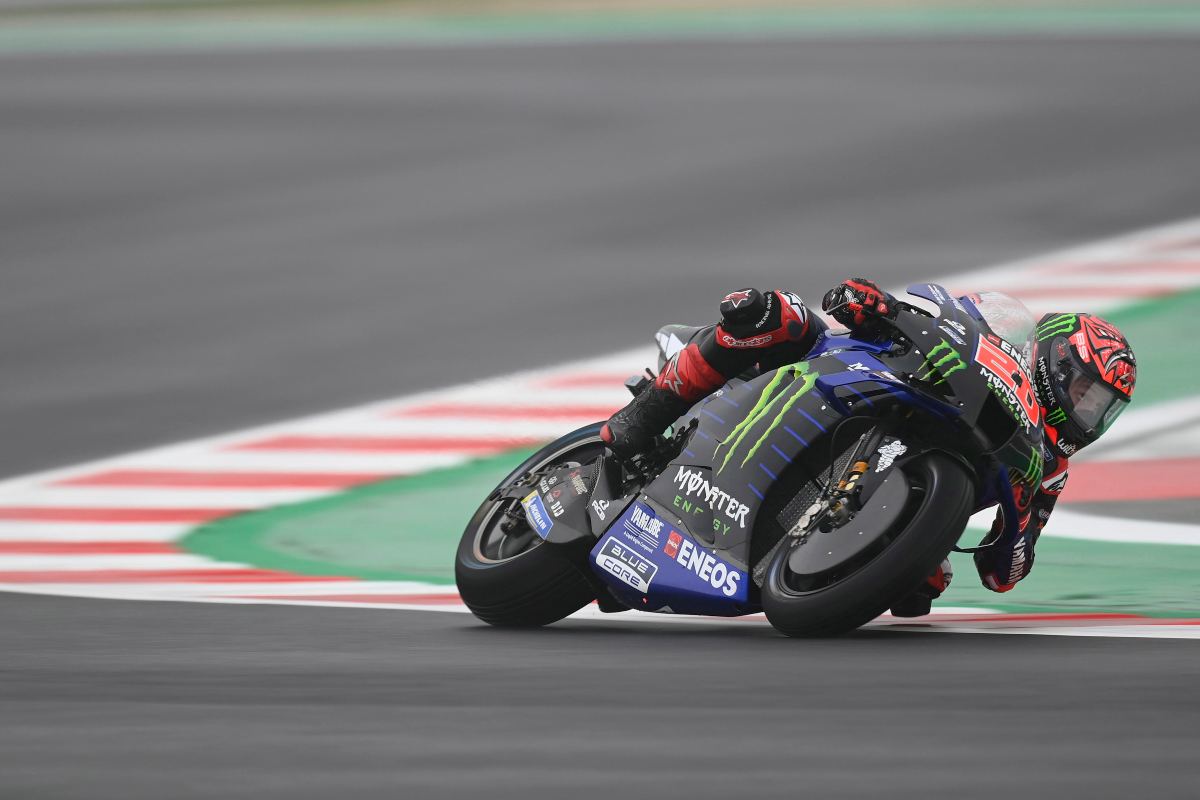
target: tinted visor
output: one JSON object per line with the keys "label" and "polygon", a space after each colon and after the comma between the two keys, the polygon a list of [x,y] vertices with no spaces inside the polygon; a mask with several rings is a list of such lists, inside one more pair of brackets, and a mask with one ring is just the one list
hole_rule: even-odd
{"label": "tinted visor", "polygon": [[1089,442],[1093,441],[1106,431],[1129,403],[1127,399],[1106,383],[1096,378],[1083,365],[1065,339],[1058,338],[1051,345],[1051,372],[1052,384],[1059,403]]}

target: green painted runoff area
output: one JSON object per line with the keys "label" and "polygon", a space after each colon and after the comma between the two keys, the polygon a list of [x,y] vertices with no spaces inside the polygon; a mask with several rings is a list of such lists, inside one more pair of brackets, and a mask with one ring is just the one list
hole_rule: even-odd
{"label": "green painted runoff area", "polygon": [[[374,580],[410,580],[453,585],[453,557],[460,535],[484,496],[532,451],[525,449],[471,462],[466,465],[363,486],[328,498],[238,516],[204,526],[182,539],[183,548],[212,558],[304,574],[345,576]],[[998,596],[979,585],[969,556],[956,554],[953,560],[957,578],[941,602],[945,605],[979,606],[1012,612],[1113,612],[1169,617],[1200,616],[1200,547],[1055,539],[1046,539],[1038,549],[1036,570],[1012,592]],[[1200,393],[1200,378],[1185,342],[1176,342],[1176,335],[1200,314],[1200,290],[1128,308],[1107,316],[1127,333],[1139,357],[1138,404],[1158,403]]]}
{"label": "green painted runoff area", "polygon": [[371,11],[358,3],[346,9],[319,2],[237,4],[217,1],[190,4],[122,2],[0,9],[0,53],[41,52],[114,52],[152,50],[278,47],[332,47],[416,44],[734,37],[756,38],[859,35],[882,36],[974,35],[1189,35],[1200,31],[1200,9],[1191,3],[1141,3],[1128,0],[1113,3],[1006,6],[928,2],[898,7],[791,7],[623,10],[466,12],[451,7],[450,12]]}
{"label": "green painted runoff area", "polygon": [[404,580],[453,584],[453,558],[459,536],[485,496],[534,450],[521,449],[451,468],[361,486],[326,498],[239,515],[198,528],[182,540],[183,548],[220,560],[245,563],[302,574],[337,575],[376,580]]}

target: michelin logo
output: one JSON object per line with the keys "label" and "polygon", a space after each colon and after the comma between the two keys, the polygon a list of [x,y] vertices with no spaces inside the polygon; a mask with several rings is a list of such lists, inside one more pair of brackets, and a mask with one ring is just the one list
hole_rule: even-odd
{"label": "michelin logo", "polygon": [[543,539],[547,537],[554,524],[540,496],[536,491],[531,493],[522,500],[521,504],[525,511],[526,519],[533,530]]}
{"label": "michelin logo", "polygon": [[907,447],[899,439],[894,441],[878,449],[877,452],[879,456],[875,472],[880,473],[891,467],[895,459],[907,452]]}

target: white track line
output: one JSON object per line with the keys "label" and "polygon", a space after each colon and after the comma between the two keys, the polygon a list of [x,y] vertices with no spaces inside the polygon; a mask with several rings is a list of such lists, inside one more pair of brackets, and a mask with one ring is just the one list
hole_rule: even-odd
{"label": "white track line", "polygon": [[0,543],[18,541],[66,542],[109,541],[148,542],[170,542],[178,540],[195,528],[195,525],[150,523],[93,523],[89,524],[54,522],[0,522]]}
{"label": "white track line", "polygon": [[237,569],[248,569],[249,564],[215,561],[205,557],[188,553],[174,554],[73,555],[0,555],[0,572],[44,571],[125,570],[197,570],[205,571]]}
{"label": "white track line", "polygon": [[[375,473],[389,475],[402,475],[415,474],[460,465],[472,459],[470,455],[458,453],[413,453],[306,451],[212,451],[192,454],[180,469],[237,473],[242,472],[289,472],[298,474],[327,473]],[[164,469],[164,462],[155,458],[135,458],[119,465],[119,469]]]}
{"label": "white track line", "polygon": [[367,424],[384,420],[395,410],[454,399],[461,400],[482,393],[497,397],[498,385],[506,385],[516,392],[540,390],[541,381],[558,377],[596,372],[619,374],[655,365],[656,349],[649,345],[551,368],[527,371],[485,381],[405,396],[228,433],[92,461],[0,481],[0,502],[13,490],[44,485],[109,469],[125,468],[132,464],[153,464],[163,468],[186,468],[190,458],[200,453],[220,452],[274,436],[305,434],[315,427],[344,423]]}
{"label": "white track line", "polygon": [[50,508],[88,508],[92,509],[135,508],[155,509],[162,508],[210,508],[257,509],[305,501],[328,495],[330,491],[307,489],[222,489],[218,490],[126,487],[102,487],[51,486],[43,489],[25,489],[4,494],[4,505]]}

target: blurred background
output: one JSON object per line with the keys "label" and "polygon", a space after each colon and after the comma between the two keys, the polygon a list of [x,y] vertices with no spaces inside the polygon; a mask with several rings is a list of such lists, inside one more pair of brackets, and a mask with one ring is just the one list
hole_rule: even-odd
{"label": "blurred background", "polygon": [[[1048,0],[0,0],[0,476],[11,477],[179,441],[645,346],[661,323],[712,321],[724,293],[743,286],[790,289],[813,302],[844,276],[872,276],[891,288],[1197,216],[1200,205],[1200,2]],[[461,614],[84,600],[0,594],[2,797],[265,797],[518,795],[526,789],[599,798],[622,784],[669,796],[794,793],[806,787],[844,798],[884,789],[1125,797],[1148,788],[1171,798],[1194,794],[1198,666],[1193,643],[1024,636],[869,635],[793,649],[751,626],[698,634],[567,622],[559,633],[494,635]],[[167,534],[111,512],[100,535],[67,488],[53,487],[56,518],[18,481],[0,501],[0,584],[44,592],[71,552],[101,559],[96,570],[128,569],[133,554],[181,560]],[[1146,559],[1063,541],[1042,563],[1044,607],[1197,616],[1194,545]],[[1158,387],[1190,372],[1196,359],[1174,336],[1195,318],[1195,244],[1143,288],[1109,269],[1110,299],[1135,290]],[[1121,518],[1195,524],[1194,451],[1159,495],[1107,504]],[[134,482],[91,495],[98,506],[126,505],[153,481]],[[186,511],[227,502],[208,485],[205,499],[170,497]],[[1155,300],[1178,296],[1157,327]],[[1095,473],[1115,487],[1134,473]],[[964,571],[967,600],[985,600]],[[1160,401],[1197,393],[1192,381]]]}
{"label": "blurred background", "polygon": [[851,272],[898,285],[1190,215],[1199,200],[1197,4],[985,2],[553,2],[549,0],[259,0],[0,0],[0,275],[0,354],[7,388],[0,398],[1,472],[12,474],[642,344],[663,321],[707,321],[724,292],[743,285],[788,287],[811,299]]}

